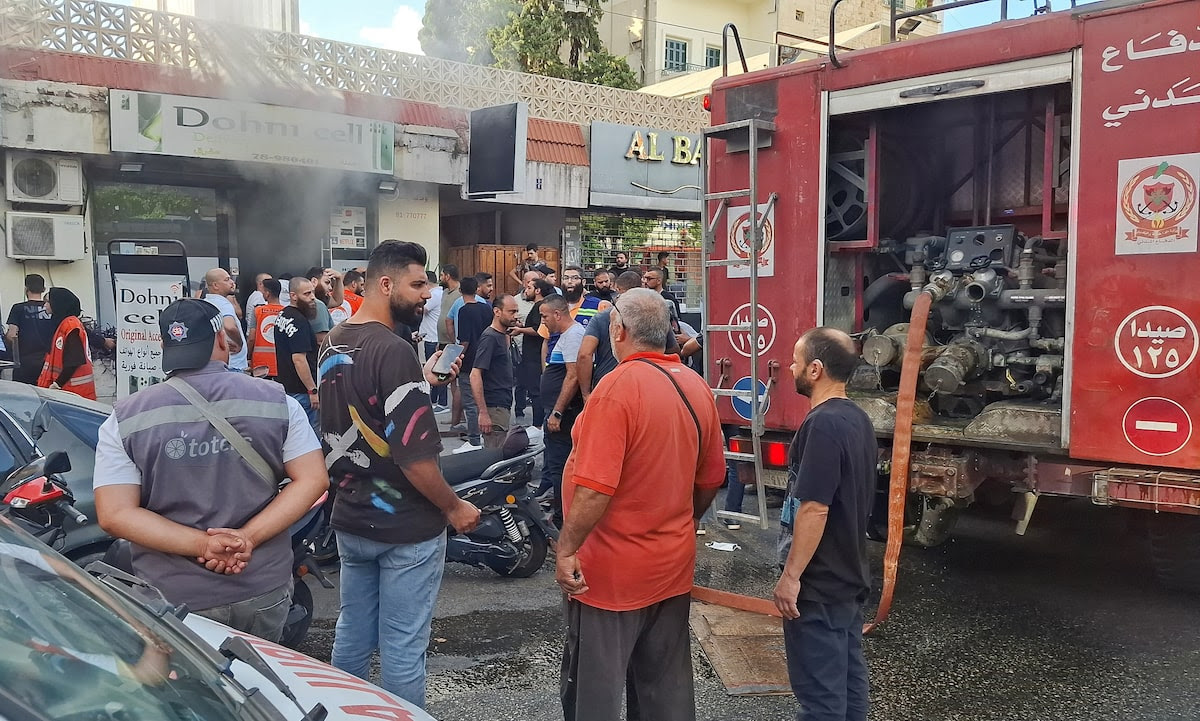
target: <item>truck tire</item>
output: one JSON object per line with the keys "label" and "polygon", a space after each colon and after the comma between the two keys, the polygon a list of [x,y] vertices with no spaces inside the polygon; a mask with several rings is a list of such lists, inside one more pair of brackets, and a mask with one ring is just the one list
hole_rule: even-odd
{"label": "truck tire", "polygon": [[1156,578],[1162,586],[1168,589],[1193,594],[1200,593],[1200,517],[1173,513],[1158,513],[1150,517],[1148,527],[1149,551]]}
{"label": "truck tire", "polygon": [[962,506],[956,504],[951,499],[920,494],[910,494],[906,507],[905,519],[904,540],[905,544],[926,548],[936,547],[948,540],[962,510]]}

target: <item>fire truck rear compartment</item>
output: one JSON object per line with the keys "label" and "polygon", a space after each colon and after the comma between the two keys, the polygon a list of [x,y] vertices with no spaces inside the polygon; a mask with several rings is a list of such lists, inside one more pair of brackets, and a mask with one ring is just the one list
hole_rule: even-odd
{"label": "fire truck rear compartment", "polygon": [[824,323],[858,334],[864,360],[850,383],[851,393],[871,417],[881,435],[891,435],[908,315],[918,294],[929,285],[937,292],[922,354],[915,441],[1033,453],[1062,452],[1063,373],[1066,362],[1067,239],[1071,90],[1068,84],[958,99],[949,99],[830,118],[827,158]]}

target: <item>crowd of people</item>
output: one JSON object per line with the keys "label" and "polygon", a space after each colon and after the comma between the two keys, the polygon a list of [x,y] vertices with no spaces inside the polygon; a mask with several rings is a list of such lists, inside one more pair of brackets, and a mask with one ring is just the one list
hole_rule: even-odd
{"label": "crowd of people", "polygon": [[71,290],[61,287],[47,288],[45,278],[39,274],[28,274],[24,280],[25,301],[13,305],[10,309],[0,348],[0,359],[12,364],[13,380],[45,388],[65,390],[93,400],[97,397],[92,361],[92,347],[94,343],[105,344],[113,341],[91,337],[81,318],[82,312],[80,300]]}
{"label": "crowd of people", "polygon": [[[588,290],[582,267],[567,264],[559,277],[531,245],[510,278],[521,284],[517,294],[502,292],[488,272],[465,276],[452,264],[430,273],[424,249],[414,243],[383,241],[364,267],[344,273],[316,266],[300,276],[260,274],[246,303],[238,304],[231,275],[219,267],[205,274],[202,297],[177,300],[159,314],[166,381],[119,401],[99,432],[95,494],[98,521],[109,534],[132,541],[134,568],[172,601],[246,632],[278,640],[293,590],[287,529],[334,487],[332,518],[340,554],[341,601],[331,663],[365,679],[371,654],[380,652],[383,687],[420,707],[425,701],[425,654],[446,551],[446,529],[468,533],[479,523],[480,509],[458,497],[441,474],[442,425],[462,434],[454,454],[502,446],[511,428],[528,422],[544,432],[544,464],[538,492],[559,528],[555,580],[564,593],[566,634],[560,691],[567,721],[645,718],[695,719],[688,617],[698,535],[722,484],[728,484],[725,510],[740,512],[742,486],[723,452],[726,437],[708,384],[684,364],[704,343],[681,319],[677,302],[662,289],[669,268],[632,269],[621,253],[614,268],[594,270]],[[808,397],[813,408],[791,447],[775,602],[783,616],[789,673],[805,719],[866,719],[867,685],[861,646],[862,611],[869,583],[863,539],[874,487],[875,441],[869,420],[845,395],[845,383],[857,362],[853,342],[842,332],[818,327],[796,341],[792,370],[796,391]],[[78,300],[29,276],[26,302],[13,308],[6,337],[19,340],[22,379],[62,388],[86,393],[86,340],[79,322]],[[449,374],[432,371],[450,345],[463,347]]]}

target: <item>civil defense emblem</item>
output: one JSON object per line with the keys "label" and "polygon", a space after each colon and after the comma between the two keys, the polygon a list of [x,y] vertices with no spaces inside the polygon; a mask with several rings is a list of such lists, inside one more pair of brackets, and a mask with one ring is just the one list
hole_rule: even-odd
{"label": "civil defense emblem", "polygon": [[1197,199],[1196,179],[1186,170],[1175,164],[1165,161],[1156,165],[1144,168],[1129,178],[1123,186],[1120,198],[1120,209],[1125,218],[1133,227],[1125,231],[1125,240],[1136,242],[1140,239],[1163,240],[1181,240],[1188,237],[1190,229],[1182,226],[1195,206]]}

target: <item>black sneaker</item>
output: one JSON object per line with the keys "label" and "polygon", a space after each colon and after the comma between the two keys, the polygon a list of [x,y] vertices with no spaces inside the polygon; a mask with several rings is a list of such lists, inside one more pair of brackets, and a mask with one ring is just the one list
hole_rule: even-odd
{"label": "black sneaker", "polygon": [[742,527],[739,521],[732,519],[722,519],[723,524],[727,530],[738,530]]}

